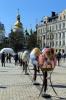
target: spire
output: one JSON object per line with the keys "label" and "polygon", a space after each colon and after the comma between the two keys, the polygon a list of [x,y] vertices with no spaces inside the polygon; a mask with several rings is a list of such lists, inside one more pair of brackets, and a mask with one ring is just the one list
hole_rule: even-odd
{"label": "spire", "polygon": [[17,9],[18,11],[18,15],[19,13],[19,8]]}
{"label": "spire", "polygon": [[39,19],[36,19],[36,23],[37,25],[37,20]]}
{"label": "spire", "polygon": [[36,27],[35,25],[37,31],[37,25],[38,27],[37,20],[39,19],[36,19]]}
{"label": "spire", "polygon": [[20,23],[20,18],[19,9],[16,10],[18,10],[17,19]]}
{"label": "spire", "polygon": [[30,34],[32,34],[32,30],[31,25],[30,23]]}

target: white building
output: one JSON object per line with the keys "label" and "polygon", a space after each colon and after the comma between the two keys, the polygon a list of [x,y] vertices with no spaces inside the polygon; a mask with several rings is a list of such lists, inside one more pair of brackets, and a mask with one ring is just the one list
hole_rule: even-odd
{"label": "white building", "polygon": [[53,11],[51,17],[46,16],[42,18],[44,19],[41,20],[42,24],[37,26],[37,42],[39,43],[40,47],[40,49],[42,49],[47,46],[49,46],[53,48],[54,48],[56,54],[60,49],[61,52],[65,51],[66,53],[66,10],[63,10],[63,11],[57,14],[54,12]]}
{"label": "white building", "polygon": [[3,25],[0,21],[0,43],[2,43],[2,42],[5,37],[5,30],[4,23]]}

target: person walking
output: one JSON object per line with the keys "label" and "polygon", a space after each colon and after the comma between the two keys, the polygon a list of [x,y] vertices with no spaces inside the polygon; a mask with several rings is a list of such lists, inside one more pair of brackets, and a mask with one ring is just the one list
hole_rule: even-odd
{"label": "person walking", "polygon": [[18,65],[18,53],[16,53],[15,56],[15,65]]}
{"label": "person walking", "polygon": [[58,65],[59,67],[60,63],[61,55],[60,50],[57,55]]}
{"label": "person walking", "polygon": [[22,60],[23,50],[20,54],[20,66],[22,66],[23,62]]}
{"label": "person walking", "polygon": [[3,51],[1,58],[2,68],[4,66],[5,68],[5,53]]}

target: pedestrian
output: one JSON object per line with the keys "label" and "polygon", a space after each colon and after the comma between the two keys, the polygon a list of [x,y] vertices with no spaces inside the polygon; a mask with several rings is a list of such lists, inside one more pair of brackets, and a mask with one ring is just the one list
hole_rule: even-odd
{"label": "pedestrian", "polygon": [[65,53],[63,53],[63,58],[65,62]]}
{"label": "pedestrian", "polygon": [[15,56],[15,65],[18,64],[18,53],[16,53]]}
{"label": "pedestrian", "polygon": [[6,61],[8,64],[8,52],[6,55]]}
{"label": "pedestrian", "polygon": [[5,53],[3,51],[1,58],[2,68],[4,66],[5,68]]}
{"label": "pedestrian", "polygon": [[23,63],[24,64],[22,60],[23,50],[20,54],[20,65],[21,67]]}
{"label": "pedestrian", "polygon": [[58,65],[59,67],[60,63],[61,55],[60,50],[57,55]]}

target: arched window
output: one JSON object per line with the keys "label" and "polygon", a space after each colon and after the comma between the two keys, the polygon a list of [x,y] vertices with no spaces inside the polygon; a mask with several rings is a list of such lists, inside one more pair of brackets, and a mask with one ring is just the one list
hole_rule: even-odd
{"label": "arched window", "polygon": [[63,17],[65,20],[65,15]]}

